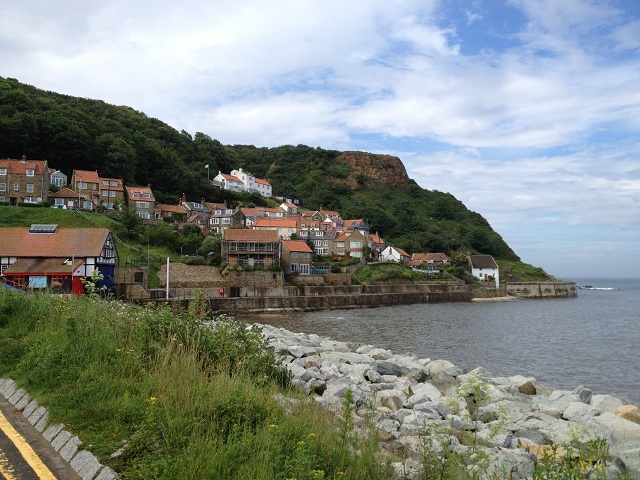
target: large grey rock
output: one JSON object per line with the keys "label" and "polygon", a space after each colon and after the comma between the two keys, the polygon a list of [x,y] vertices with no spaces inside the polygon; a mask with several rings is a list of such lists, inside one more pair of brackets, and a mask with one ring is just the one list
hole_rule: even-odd
{"label": "large grey rock", "polygon": [[633,478],[640,479],[640,441],[636,440],[636,441],[621,442],[610,446],[610,454],[617,456],[621,459],[629,470],[633,477]]}
{"label": "large grey rock", "polygon": [[393,362],[385,360],[386,361],[375,361],[373,365],[373,369],[383,376],[390,375],[398,377],[402,376],[407,370],[399,365]]}
{"label": "large grey rock", "polygon": [[619,442],[640,441],[640,425],[620,417],[610,412],[606,412],[601,415],[593,418],[593,422],[609,427],[612,431],[612,440],[615,442]]}
{"label": "large grey rock", "polygon": [[581,401],[578,395],[572,392],[556,390],[549,396],[547,400],[544,400],[538,403],[538,407],[540,411],[552,416],[559,418],[561,417],[565,409],[572,403]]}
{"label": "large grey rock", "polygon": [[449,368],[457,367],[453,363],[447,360],[439,359],[441,360],[436,360],[429,362],[426,366],[428,370],[430,376],[432,377],[440,372],[444,371]]}
{"label": "large grey rock", "polygon": [[585,403],[579,402],[573,402],[567,406],[564,410],[562,416],[564,419],[569,420],[576,422],[585,422],[589,421],[594,417],[601,414],[601,412],[595,408]]}
{"label": "large grey rock", "polygon": [[623,401],[616,397],[611,395],[604,395],[598,394],[592,396],[591,401],[591,405],[595,408],[602,412],[611,412],[624,404]]}
{"label": "large grey rock", "polygon": [[583,403],[590,404],[593,394],[591,390],[581,385],[574,390],[574,393],[578,395],[580,399]]}

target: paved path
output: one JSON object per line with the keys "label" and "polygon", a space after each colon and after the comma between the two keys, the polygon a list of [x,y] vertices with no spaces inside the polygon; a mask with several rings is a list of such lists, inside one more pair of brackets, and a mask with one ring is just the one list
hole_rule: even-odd
{"label": "paved path", "polygon": [[0,478],[6,480],[80,480],[79,476],[60,455],[24,417],[22,413],[0,395]]}

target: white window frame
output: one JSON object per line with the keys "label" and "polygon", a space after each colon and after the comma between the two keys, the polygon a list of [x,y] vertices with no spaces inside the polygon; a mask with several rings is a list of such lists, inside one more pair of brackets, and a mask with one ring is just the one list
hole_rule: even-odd
{"label": "white window frame", "polygon": [[26,175],[27,177],[31,177],[35,176],[35,169],[31,168],[27,168],[26,171]]}

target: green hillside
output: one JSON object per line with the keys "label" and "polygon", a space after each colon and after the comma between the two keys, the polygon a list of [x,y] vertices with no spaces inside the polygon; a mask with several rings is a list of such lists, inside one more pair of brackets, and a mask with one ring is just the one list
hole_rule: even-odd
{"label": "green hillside", "polygon": [[387,241],[410,252],[443,251],[450,254],[459,251],[470,251],[494,255],[498,259],[516,261],[520,259],[480,214],[470,211],[451,194],[423,189],[410,179],[401,186],[370,181],[375,175],[343,162],[342,152],[300,145],[263,148],[247,145],[226,146],[202,133],[179,132],[165,123],[125,106],[113,106],[102,101],[67,96],[41,90],[17,81],[0,77],[0,158],[20,158],[23,154],[32,159],[47,159],[50,166],[61,170],[69,176],[74,168],[100,171],[101,175],[123,178],[130,185],[151,185],[158,201],[175,204],[184,192],[190,200],[226,201],[230,204],[267,204],[259,195],[239,195],[217,189],[208,183],[204,165],[209,164],[211,174],[242,167],[257,177],[269,179],[275,195],[300,198],[305,209],[335,209],[345,218],[362,218]]}

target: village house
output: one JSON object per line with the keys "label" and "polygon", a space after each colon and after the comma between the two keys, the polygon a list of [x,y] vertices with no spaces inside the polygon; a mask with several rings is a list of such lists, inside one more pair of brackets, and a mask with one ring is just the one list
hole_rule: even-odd
{"label": "village house", "polygon": [[253,230],[270,230],[275,231],[279,238],[290,239],[293,234],[296,234],[297,227],[297,223],[295,219],[285,218],[259,218],[253,225]]}
{"label": "village house", "polygon": [[468,259],[472,272],[472,276],[482,281],[495,282],[496,289],[500,287],[499,278],[499,268],[493,257],[489,255],[469,255]]}
{"label": "village house", "polygon": [[375,234],[369,233],[367,237],[367,245],[370,251],[370,259],[373,261],[378,261],[379,257],[382,252],[386,247],[386,242],[381,238],[377,232]]}
{"label": "village house", "polygon": [[379,257],[379,261],[384,262],[389,262],[404,263],[409,261],[411,257],[407,252],[400,248],[399,248],[392,245],[387,247],[380,253]]}
{"label": "village house", "polygon": [[276,232],[271,230],[224,229],[223,232],[223,238],[221,248],[222,261],[232,265],[247,265],[251,267],[259,265],[266,269],[273,264],[279,265],[280,261],[280,240]]}
{"label": "village house", "polygon": [[285,213],[285,214],[289,216],[298,214],[298,206],[292,203],[288,202],[283,202],[280,206],[280,207]]}
{"label": "village house", "polygon": [[61,187],[57,192],[49,194],[49,200],[54,208],[73,209],[78,205],[79,196],[76,192],[67,187]]}
{"label": "village house", "polygon": [[219,184],[223,190],[226,190],[241,193],[244,189],[244,185],[242,181],[237,177],[233,175],[225,174],[219,172],[217,176],[213,178],[214,185]]}
{"label": "village house", "polygon": [[260,216],[259,212],[256,208],[252,207],[240,207],[240,211],[243,217],[243,224],[244,228],[252,228],[255,223]]}
{"label": "village house", "polygon": [[283,271],[287,274],[291,274],[306,275],[311,273],[312,257],[313,251],[305,241],[299,240],[284,240],[282,243],[282,264]]}
{"label": "village house", "polygon": [[202,229],[208,228],[209,216],[209,209],[205,205],[203,200],[200,202],[195,202],[187,201],[186,196],[183,194],[180,204],[180,206],[184,207],[186,212],[186,222],[189,223],[198,225]]}
{"label": "village house", "polygon": [[343,256],[349,256],[355,258],[363,258],[365,246],[367,245],[366,238],[360,230],[354,230],[350,232],[343,232],[337,235],[333,243],[333,248],[331,253],[334,255]]}
{"label": "village house", "polygon": [[0,202],[5,202],[13,205],[17,205],[21,203],[30,204],[38,204],[48,201],[49,181],[49,168],[46,160],[27,160],[24,155],[21,160],[9,159],[0,159]]}
{"label": "village house", "polygon": [[99,203],[100,196],[99,187],[99,176],[97,171],[78,170],[74,169],[72,173],[71,182],[71,188],[78,194],[79,202],[78,208],[82,210],[93,211]]}
{"label": "village house", "polygon": [[155,220],[155,199],[152,191],[150,187],[136,187],[126,186],[126,193],[127,207],[131,210],[135,211],[138,216],[144,220]]}
{"label": "village house", "polygon": [[251,193],[257,192],[264,197],[271,197],[272,193],[272,188],[270,184],[267,180],[254,177],[254,176],[240,168],[240,169],[231,171],[230,174],[241,182],[243,186],[243,191]]}
{"label": "village house", "polygon": [[446,254],[438,252],[438,253],[413,253],[410,260],[407,265],[413,268],[420,268],[432,271],[439,271],[440,268],[445,267],[451,264],[451,258],[446,255]]}
{"label": "village house", "polygon": [[30,227],[10,227],[0,228],[0,272],[4,280],[11,285],[19,288],[42,289],[49,289],[58,293],[68,293],[81,294],[84,290],[82,279],[89,279],[99,274],[103,277],[97,286],[110,290],[114,288],[115,268],[118,262],[118,255],[113,235],[107,228],[60,228],[56,225],[42,224],[35,224]]}
{"label": "village house", "polygon": [[205,206],[209,209],[209,231],[214,234],[220,234],[224,229],[232,227],[244,227],[244,219],[240,209],[234,208],[228,208],[226,204],[214,204],[205,202]]}
{"label": "village house", "polygon": [[98,177],[99,199],[99,205],[107,209],[114,209],[117,205],[125,204],[124,184],[122,178],[110,178]]}
{"label": "village house", "polygon": [[155,204],[154,217],[156,221],[162,221],[182,223],[186,220],[186,211],[184,207],[180,205],[160,204]]}
{"label": "village house", "polygon": [[336,231],[308,230],[302,230],[297,232],[298,239],[306,241],[309,244],[313,246],[314,252],[318,255],[330,255],[333,241],[336,235]]}

